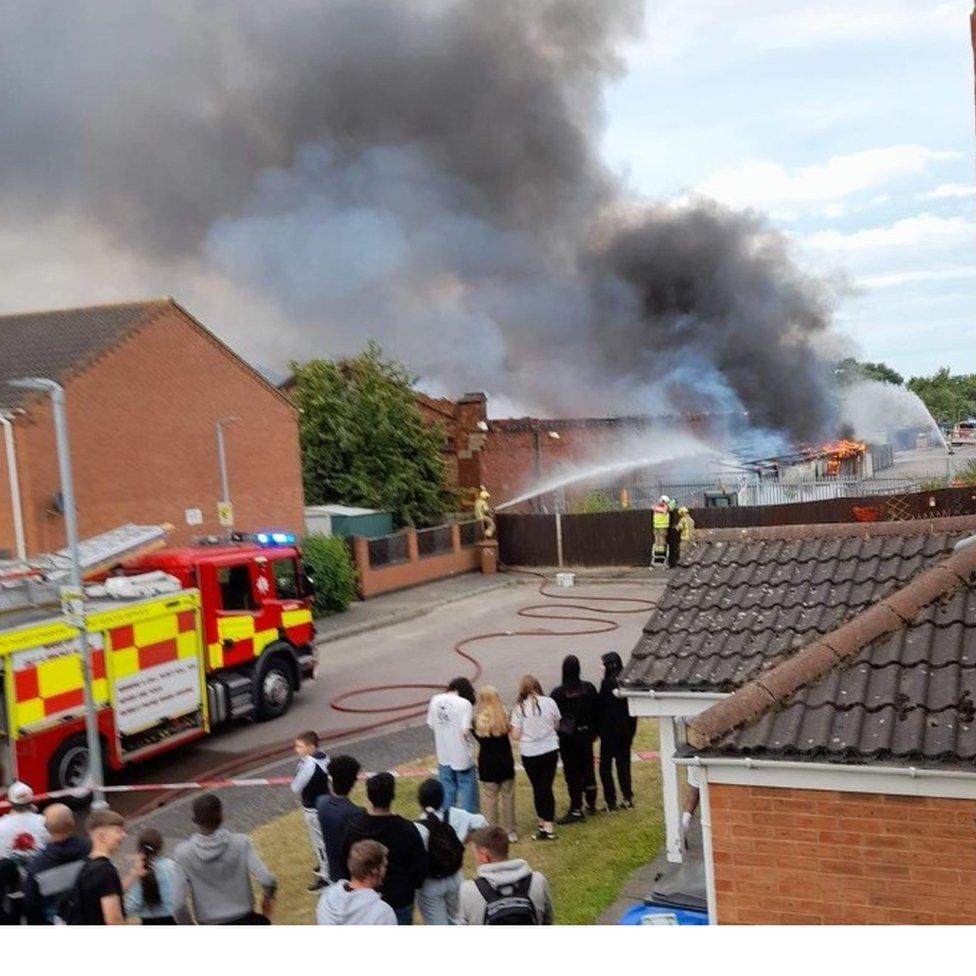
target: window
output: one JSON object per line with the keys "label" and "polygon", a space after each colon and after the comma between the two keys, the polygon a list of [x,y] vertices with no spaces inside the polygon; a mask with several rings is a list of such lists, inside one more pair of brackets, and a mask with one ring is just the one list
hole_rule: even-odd
{"label": "window", "polygon": [[252,594],[249,566],[245,564],[235,566],[223,567],[218,570],[218,581],[221,593],[222,607],[226,610],[253,610],[255,606]]}
{"label": "window", "polygon": [[273,571],[278,599],[287,600],[296,600],[301,598],[296,567],[294,560],[286,558],[273,560]]}

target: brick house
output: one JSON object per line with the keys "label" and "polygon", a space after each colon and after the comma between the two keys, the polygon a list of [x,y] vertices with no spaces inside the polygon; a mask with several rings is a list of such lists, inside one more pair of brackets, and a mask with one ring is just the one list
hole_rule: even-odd
{"label": "brick house", "polygon": [[[55,379],[65,387],[80,531],[84,537],[126,522],[173,524],[170,541],[179,545],[198,535],[220,533],[216,508],[221,492],[214,424],[223,418],[238,418],[225,429],[228,480],[237,530],[273,527],[300,533],[304,520],[296,410],[289,400],[172,299],[0,316],[0,410],[10,423],[0,437],[12,434],[27,551],[33,553],[60,548],[64,543],[51,406],[46,396],[10,388],[6,380],[31,375]],[[0,451],[0,550],[15,551],[15,534],[7,451]]]}
{"label": "brick house", "polygon": [[668,587],[646,625],[620,680],[633,715],[656,718],[659,724],[667,859],[676,865],[684,859],[680,825],[682,805],[679,772],[673,760],[684,740],[686,723],[806,646],[874,605],[894,589],[947,556],[955,543],[976,529],[976,516],[964,516],[911,522],[786,526],[698,531],[694,545],[683,548],[680,565],[669,575]]}

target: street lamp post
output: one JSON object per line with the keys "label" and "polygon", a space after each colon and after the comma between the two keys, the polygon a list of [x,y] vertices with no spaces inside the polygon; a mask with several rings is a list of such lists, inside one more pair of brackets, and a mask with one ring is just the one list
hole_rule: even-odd
{"label": "street lamp post", "polygon": [[107,807],[103,793],[102,759],[96,709],[92,688],[92,664],[90,643],[88,637],[82,576],[80,563],[77,519],[65,404],[65,393],[63,387],[53,380],[37,377],[26,377],[9,381],[9,385],[22,389],[49,393],[52,402],[57,454],[64,512],[66,542],[69,554],[71,585],[75,592],[81,594],[79,619],[72,622],[77,626],[82,668],[86,734],[88,753],[88,776],[93,796],[93,809]]}
{"label": "street lamp post", "polygon": [[[235,415],[219,419],[215,424],[216,432],[218,459],[221,483],[221,501],[230,508],[231,503],[230,499],[224,433],[224,427],[229,425],[239,420]],[[233,524],[226,527],[232,530]]]}

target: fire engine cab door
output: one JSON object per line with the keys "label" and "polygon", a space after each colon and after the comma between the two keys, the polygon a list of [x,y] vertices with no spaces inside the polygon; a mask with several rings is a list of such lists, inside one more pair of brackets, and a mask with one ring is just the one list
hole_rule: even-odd
{"label": "fire engine cab door", "polygon": [[276,620],[268,620],[270,616],[266,601],[271,588],[266,564],[259,564],[250,558],[216,568],[216,580],[220,606],[216,613],[217,623],[217,646],[211,645],[211,667],[234,667],[251,663],[277,636]]}

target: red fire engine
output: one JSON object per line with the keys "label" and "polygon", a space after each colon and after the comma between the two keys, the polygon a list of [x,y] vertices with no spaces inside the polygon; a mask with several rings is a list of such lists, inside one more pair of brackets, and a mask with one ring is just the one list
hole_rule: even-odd
{"label": "red fire engine", "polygon": [[[94,557],[88,559],[85,620],[93,664],[93,689],[106,767],[116,770],[206,734],[223,724],[242,719],[268,720],[286,713],[303,680],[314,675],[315,661],[312,589],[293,538],[275,534],[227,544],[143,551],[155,527],[127,526],[81,545]],[[88,776],[88,752],[85,740],[81,661],[77,625],[68,622],[58,604],[59,568],[63,570],[63,553],[21,567],[0,566],[0,765],[4,781],[20,777],[39,792],[81,786]]]}

